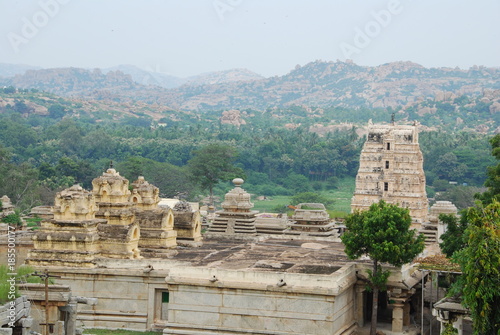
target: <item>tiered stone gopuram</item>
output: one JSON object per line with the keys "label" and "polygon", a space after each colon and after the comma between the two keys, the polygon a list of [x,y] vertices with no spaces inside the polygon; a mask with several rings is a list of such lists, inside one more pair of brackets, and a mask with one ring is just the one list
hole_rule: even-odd
{"label": "tiered stone gopuram", "polygon": [[360,165],[356,179],[356,185],[351,204],[352,211],[368,209],[372,204],[383,200],[391,204],[397,204],[410,210],[410,214],[414,223],[422,223],[427,221],[428,203],[425,187],[425,177],[423,169],[423,157],[419,146],[417,125],[397,125],[393,122],[389,125],[370,125],[367,139],[361,152]]}
{"label": "tiered stone gopuram", "polygon": [[284,233],[291,235],[303,235],[319,237],[327,237],[331,236],[338,237],[334,222],[330,218],[324,205],[320,203],[302,203],[297,205],[293,215],[292,214],[291,223],[287,226],[290,228]]}
{"label": "tiered stone gopuram", "polygon": [[33,238],[34,248],[28,255],[27,264],[42,266],[51,265],[62,266],[95,267],[95,258],[100,256],[99,225],[106,225],[106,220],[94,218],[97,208],[93,194],[76,185],[57,193],[53,210],[53,219],[44,220]]}
{"label": "tiered stone gopuram", "polygon": [[99,225],[99,233],[101,237],[101,253],[103,257],[112,258],[139,258],[140,254],[138,245],[140,236],[140,229],[138,224],[135,220],[135,214],[133,208],[133,203],[129,201],[131,194],[129,190],[129,181],[123,177],[114,169],[110,168],[99,177],[92,180],[93,189],[93,193],[99,208],[96,214],[96,218],[107,220],[107,225]]}
{"label": "tiered stone gopuram", "polygon": [[252,211],[251,209],[254,205],[250,201],[250,194],[245,191],[241,186],[244,181],[240,177],[233,180],[235,187],[225,195],[225,199],[222,204],[223,210],[216,212],[216,216],[212,224],[209,228],[208,233],[250,235],[256,235],[255,219],[258,211]]}
{"label": "tiered stone gopuram", "polygon": [[139,223],[140,231],[139,248],[148,248],[160,249],[164,248],[172,248],[177,245],[176,240],[177,233],[174,229],[174,218],[172,209],[157,206],[160,201],[159,194],[159,189],[155,186],[150,184],[140,175],[137,180],[132,183],[132,190],[129,201],[133,204],[135,216],[135,222]]}
{"label": "tiered stone gopuram", "polygon": [[174,227],[177,232],[177,240],[178,244],[182,245],[191,246],[201,246],[202,243],[201,226],[202,225],[200,211],[194,211],[189,203],[185,201],[180,201],[173,207],[174,219]]}

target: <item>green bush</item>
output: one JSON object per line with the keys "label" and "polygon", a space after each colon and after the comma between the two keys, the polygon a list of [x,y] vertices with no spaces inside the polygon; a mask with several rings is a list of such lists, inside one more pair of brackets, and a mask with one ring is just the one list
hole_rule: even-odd
{"label": "green bush", "polygon": [[10,214],[6,216],[1,221],[10,225],[20,226],[22,225],[22,221],[20,217],[19,213],[15,212],[17,213]]}
{"label": "green bush", "polygon": [[37,217],[32,217],[34,218],[30,218],[26,219],[26,223],[27,227],[33,229],[31,230],[35,230],[39,228],[40,226],[40,222],[44,219]]}
{"label": "green bush", "polygon": [[[0,265],[0,304],[4,304],[7,302],[12,300],[10,289],[11,289],[11,285],[8,280],[12,278],[11,272],[7,265]],[[26,266],[21,266],[16,269],[17,274],[14,276],[16,283],[22,282],[33,283],[41,283],[41,278],[34,276],[29,276],[35,271],[32,267]],[[16,298],[19,297],[17,286],[16,286],[14,294]]]}

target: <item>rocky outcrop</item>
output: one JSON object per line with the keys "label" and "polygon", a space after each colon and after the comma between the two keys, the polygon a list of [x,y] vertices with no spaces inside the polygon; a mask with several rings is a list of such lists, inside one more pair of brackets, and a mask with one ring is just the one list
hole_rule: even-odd
{"label": "rocky outcrop", "polygon": [[220,120],[222,124],[230,124],[239,127],[246,124],[246,121],[242,118],[239,110],[230,110],[226,111],[223,111]]}

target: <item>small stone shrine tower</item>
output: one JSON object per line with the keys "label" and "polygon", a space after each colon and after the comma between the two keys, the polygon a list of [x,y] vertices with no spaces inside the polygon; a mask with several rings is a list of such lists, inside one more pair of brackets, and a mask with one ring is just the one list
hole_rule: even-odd
{"label": "small stone shrine tower", "polygon": [[319,237],[339,237],[336,229],[335,228],[335,223],[331,220],[327,211],[324,205],[320,203],[302,203],[297,205],[289,225],[289,230],[285,231],[286,234],[293,235],[303,235]]}
{"label": "small stone shrine tower", "polygon": [[0,198],[1,203],[0,214],[0,218],[6,217],[7,216],[11,214],[15,214],[14,207],[11,202],[10,198],[6,195],[5,195]]}
{"label": "small stone shrine tower", "polygon": [[174,218],[172,209],[159,208],[158,204],[160,200],[159,195],[159,189],[155,186],[145,181],[144,177],[139,176],[137,180],[132,183],[132,189],[129,201],[133,204],[135,216],[135,222],[139,223],[141,236],[140,235],[139,248],[152,248],[156,249],[169,248],[177,247],[176,239],[177,233],[174,229]]}
{"label": "small stone shrine tower", "polygon": [[160,200],[159,195],[159,191],[158,187],[148,183],[143,176],[139,176],[137,180],[132,183],[132,188],[130,198],[130,202],[132,202],[135,208],[143,210],[156,209]]}
{"label": "small stone shrine tower", "polygon": [[361,153],[359,170],[356,179],[356,185],[351,204],[352,211],[368,209],[372,204],[383,200],[391,204],[396,204],[410,210],[410,214],[414,223],[422,223],[427,221],[428,203],[425,187],[425,177],[423,169],[423,157],[419,146],[417,125],[397,125],[393,122],[389,125],[373,125],[370,120],[368,136]]}
{"label": "small stone shrine tower", "polygon": [[257,233],[255,225],[256,214],[259,212],[250,210],[254,205],[250,201],[250,194],[240,187],[244,182],[242,178],[237,178],[232,181],[235,187],[225,195],[225,199],[222,204],[223,210],[216,212],[216,216],[212,224],[209,228],[208,233],[242,234],[243,235],[256,235]]}
{"label": "small stone shrine tower", "polygon": [[201,216],[199,211],[194,211],[189,203],[185,201],[180,201],[173,207],[174,219],[174,227],[177,232],[177,242],[180,244],[190,246],[201,246],[202,242],[201,227],[202,223],[201,220]]}
{"label": "small stone shrine tower", "polygon": [[94,197],[99,208],[95,215],[97,218],[107,220],[107,225],[99,225],[99,233],[101,237],[101,253],[103,257],[114,258],[140,258],[138,245],[140,236],[140,230],[139,226],[135,221],[135,215],[133,209],[133,203],[129,201],[131,193],[129,190],[129,181],[123,177],[113,168],[109,168],[102,176],[96,178],[92,181]]}
{"label": "small stone shrine tower", "polygon": [[106,225],[106,220],[94,218],[97,208],[93,194],[83,189],[79,185],[75,185],[56,194],[53,210],[54,218],[42,221],[41,227],[33,237],[34,249],[29,252],[26,264],[38,266],[45,266],[49,265],[79,267],[95,267],[94,259],[100,256],[99,225]]}

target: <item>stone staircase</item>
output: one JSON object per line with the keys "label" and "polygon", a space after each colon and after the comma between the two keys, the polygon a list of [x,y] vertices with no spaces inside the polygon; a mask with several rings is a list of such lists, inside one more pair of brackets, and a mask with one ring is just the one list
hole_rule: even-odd
{"label": "stone staircase", "polygon": [[437,228],[437,224],[429,223],[425,223],[419,231],[419,233],[420,233],[424,234],[425,238],[425,244],[426,246],[437,243],[437,234],[438,230]]}

